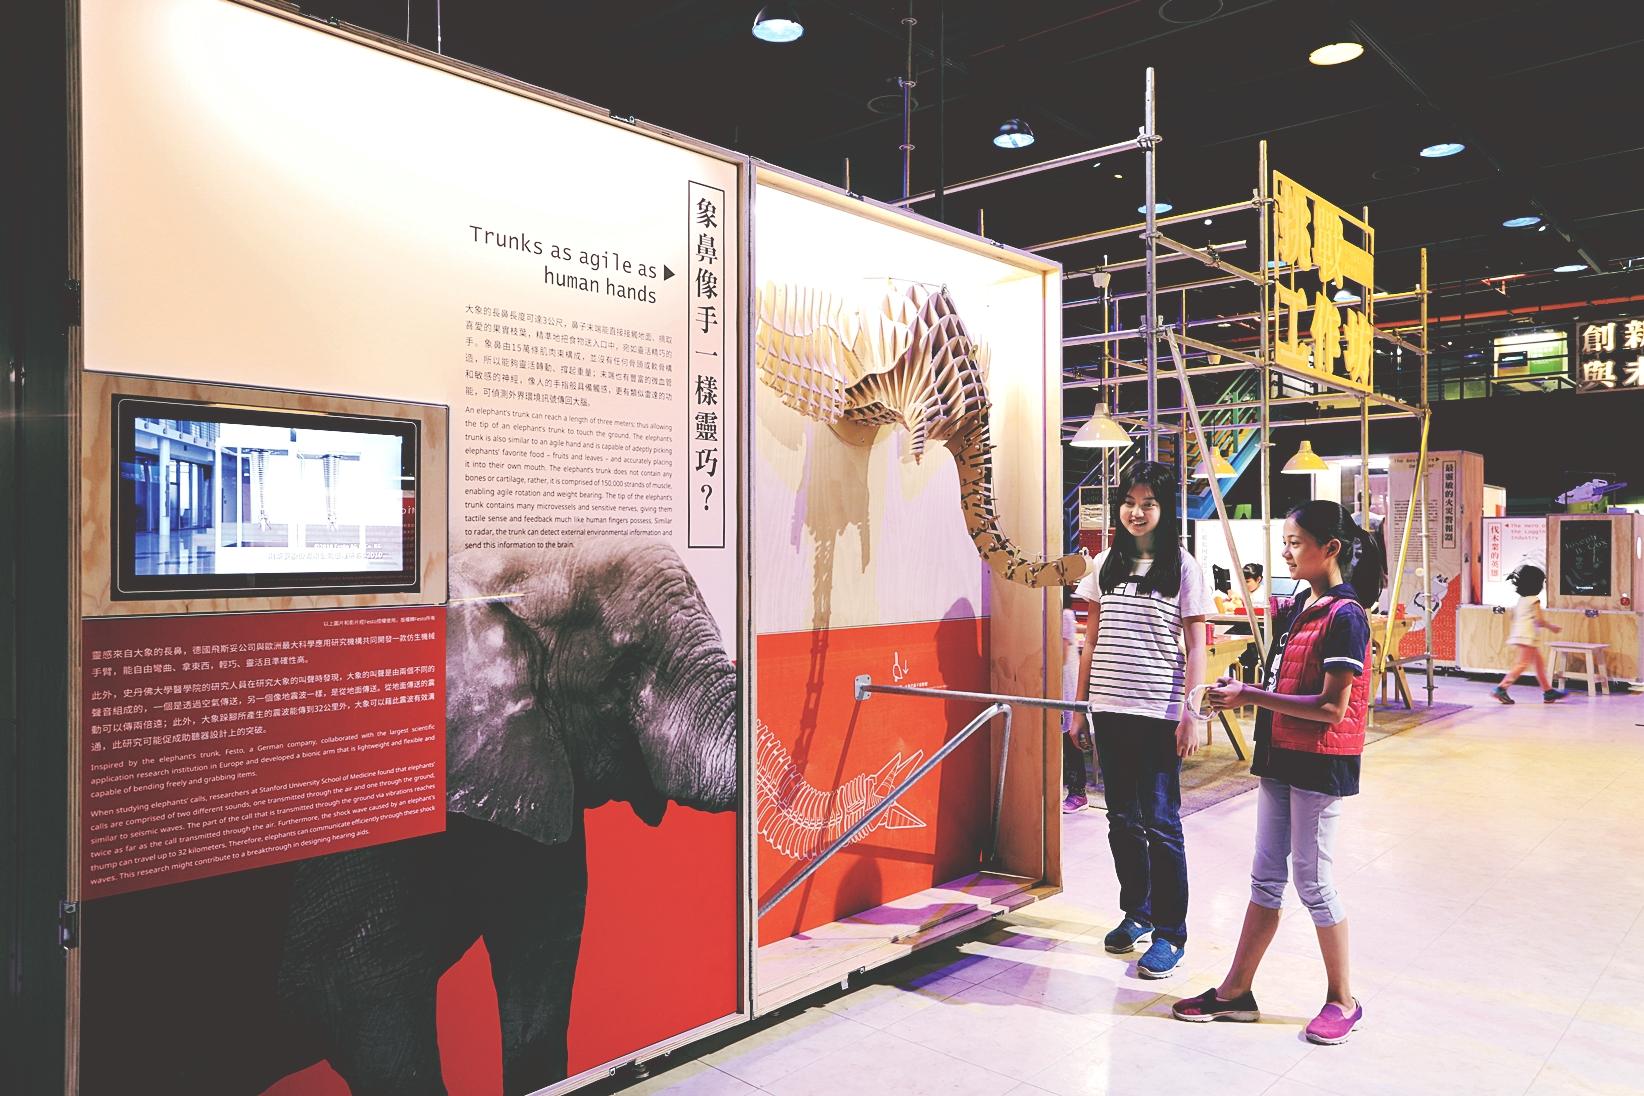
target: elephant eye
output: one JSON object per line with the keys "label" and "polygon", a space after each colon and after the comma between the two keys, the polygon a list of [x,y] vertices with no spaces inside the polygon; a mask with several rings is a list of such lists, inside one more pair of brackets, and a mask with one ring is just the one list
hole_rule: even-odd
{"label": "elephant eye", "polygon": [[601,686],[612,700],[625,700],[637,688],[646,668],[646,661],[637,650],[629,649],[620,652],[609,666]]}

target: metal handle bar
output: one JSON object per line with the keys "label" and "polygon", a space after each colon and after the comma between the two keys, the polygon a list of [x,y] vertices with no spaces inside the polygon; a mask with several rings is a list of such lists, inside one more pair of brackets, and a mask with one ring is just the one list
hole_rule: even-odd
{"label": "metal handle bar", "polygon": [[1091,710],[1088,702],[1048,700],[1044,698],[970,692],[920,687],[875,685],[868,674],[854,679],[854,696],[859,703],[874,693],[918,696],[984,702],[989,705],[855,824],[815,857],[771,898],[759,907],[758,916],[763,917],[896,803],[901,796],[976,732],[996,717],[1003,716],[1002,747],[997,787],[993,802],[988,860],[995,858],[1007,770],[1012,722],[1012,705],[1069,711],[1089,715]]}
{"label": "metal handle bar", "polygon": [[933,688],[873,684],[871,675],[859,675],[854,680],[854,694],[857,701],[865,701],[873,693],[920,696],[1007,704],[1066,711],[1087,715],[1091,714],[1090,702],[1056,700],[1034,697],[972,692]]}
{"label": "metal handle bar", "polygon": [[999,794],[995,800],[993,812],[993,832],[988,853],[991,861],[995,850],[1006,760],[1008,756],[1011,722],[1011,709],[1007,704],[995,703],[985,709],[856,823],[814,858],[770,899],[759,907],[758,916],[763,917],[831,858],[848,845],[875,820],[895,805],[899,798],[979,729],[997,716],[1004,716],[1003,740],[1004,754],[1001,760]]}

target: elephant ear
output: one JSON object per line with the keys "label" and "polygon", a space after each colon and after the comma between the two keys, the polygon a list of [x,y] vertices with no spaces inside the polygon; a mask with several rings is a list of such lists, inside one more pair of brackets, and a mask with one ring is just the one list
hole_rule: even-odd
{"label": "elephant ear", "polygon": [[535,687],[542,657],[536,639],[502,599],[458,600],[455,582],[447,626],[448,735],[447,740],[447,809],[514,831],[549,845],[569,840],[575,818],[575,785],[564,738],[539,707]]}

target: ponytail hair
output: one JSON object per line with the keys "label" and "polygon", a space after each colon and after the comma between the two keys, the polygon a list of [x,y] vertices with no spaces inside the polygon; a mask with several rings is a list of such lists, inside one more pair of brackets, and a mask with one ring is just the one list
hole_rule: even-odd
{"label": "ponytail hair", "polygon": [[1159,506],[1159,519],[1153,535],[1152,566],[1138,581],[1137,592],[1143,594],[1155,592],[1165,596],[1177,596],[1180,590],[1182,565],[1178,503],[1178,479],[1169,466],[1159,462],[1142,461],[1125,470],[1113,500],[1110,521],[1112,532],[1111,546],[1098,577],[1101,590],[1109,593],[1131,577],[1140,554],[1135,538],[1119,519],[1122,502],[1134,487],[1146,486],[1152,490]]}
{"label": "ponytail hair", "polygon": [[1383,565],[1382,552],[1373,534],[1361,528],[1354,520],[1352,514],[1338,503],[1326,500],[1312,500],[1292,510],[1288,516],[1323,548],[1333,540],[1339,543],[1338,559],[1342,580],[1352,585],[1358,602],[1368,610],[1379,601],[1382,584]]}

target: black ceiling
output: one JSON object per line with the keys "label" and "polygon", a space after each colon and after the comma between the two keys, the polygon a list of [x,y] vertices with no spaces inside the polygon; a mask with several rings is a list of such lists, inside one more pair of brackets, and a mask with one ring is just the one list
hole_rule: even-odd
{"label": "black ceiling", "polygon": [[[1159,197],[1181,212],[1245,198],[1257,183],[1257,141],[1268,139],[1272,165],[1351,211],[1368,204],[1377,231],[1378,281],[1387,289],[1414,283],[1417,247],[1428,245],[1433,278],[1446,288],[1438,312],[1605,298],[1644,292],[1644,1],[1617,0],[914,0],[917,109],[913,117],[913,190],[934,188],[940,150],[948,183],[1129,138],[1140,126],[1145,67],[1158,73]],[[906,0],[813,0],[800,6],[807,33],[796,43],[772,46],[749,34],[759,0],[633,0],[571,4],[546,0],[443,0],[443,49],[449,55],[837,183],[849,156],[854,190],[887,200],[901,196],[901,115],[896,78],[904,69]],[[944,219],[971,230],[984,206],[988,236],[1019,247],[1133,221],[1142,198],[1140,158],[1130,153],[1095,167],[1080,165],[947,198]],[[401,37],[408,21],[406,0],[318,0],[304,9]],[[1311,47],[1351,32],[1370,47],[1360,59],[1329,69],[1307,63]],[[1071,267],[1136,254],[1133,240],[1050,252]],[[1028,150],[1000,151],[989,139],[1009,116],[1026,119],[1039,138]],[[1248,220],[1173,230],[1191,244],[1254,237]],[[412,41],[433,47],[436,0],[412,0]],[[1463,141],[1469,149],[1448,159],[1422,160],[1418,149],[1443,139]],[[1604,273],[1552,276],[1551,267],[1579,261],[1584,250]],[[1505,229],[1502,219],[1527,212],[1545,217],[1548,231]],[[938,27],[946,31],[945,79],[937,74]],[[1487,288],[1481,279],[1522,273],[1532,276]]]}

